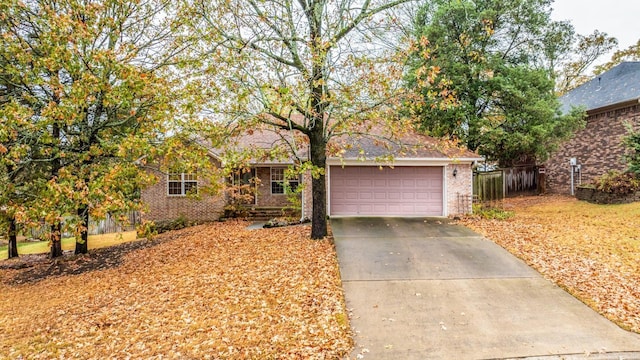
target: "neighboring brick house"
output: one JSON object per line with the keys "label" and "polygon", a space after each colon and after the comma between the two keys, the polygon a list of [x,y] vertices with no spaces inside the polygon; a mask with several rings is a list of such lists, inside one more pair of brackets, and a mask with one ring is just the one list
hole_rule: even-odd
{"label": "neighboring brick house", "polygon": [[[623,159],[624,149],[622,139],[627,133],[624,123],[632,123],[636,127],[640,126],[640,62],[624,62],[571,91],[560,98],[564,111],[569,111],[572,106],[585,108],[587,115],[585,128],[576,132],[572,139],[562,144],[545,163],[546,171],[547,191],[557,193],[571,193],[571,175],[573,170],[574,185],[589,182],[610,170],[624,171],[627,167]],[[570,164],[572,158],[576,158],[576,167]]]}
{"label": "neighboring brick house", "polygon": [[[481,159],[477,154],[423,135],[408,133],[397,139],[403,146],[388,141],[382,136],[375,138],[357,136],[336,138],[332,141],[327,161],[327,203],[329,216],[447,216],[471,212],[472,184],[472,164]],[[291,206],[283,184],[287,181],[292,188],[304,186],[299,202],[301,218],[311,218],[312,203],[310,173],[294,179],[284,178],[287,167],[307,157],[307,145],[301,137],[296,139],[284,137],[271,131],[254,130],[238,137],[224,149],[214,151],[218,154],[215,161],[222,161],[230,155],[229,150],[255,154],[255,150],[282,148],[283,143],[296,144],[300,150],[296,156],[257,156],[246,163],[248,170],[235,176],[227,183],[246,184],[253,190],[253,196],[246,206],[250,208],[286,208]],[[170,220],[167,216],[183,215],[189,219],[192,213],[195,220],[218,220],[230,198],[225,194],[203,197],[199,206],[198,201],[184,196],[176,183],[173,195],[170,175],[160,175],[161,182],[143,191],[143,199],[149,206],[147,218],[155,220]],[[198,186],[192,182],[185,186]]]}

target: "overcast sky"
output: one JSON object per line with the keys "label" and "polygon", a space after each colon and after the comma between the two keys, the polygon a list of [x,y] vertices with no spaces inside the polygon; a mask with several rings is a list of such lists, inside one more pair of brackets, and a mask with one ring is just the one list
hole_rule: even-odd
{"label": "overcast sky", "polygon": [[[569,20],[574,26],[577,33],[584,35],[590,34],[596,29],[617,38],[619,42],[618,49],[624,49],[637,42],[640,38],[640,0],[555,0],[552,5],[553,9],[552,16],[554,20]],[[609,56],[605,59],[601,59],[598,63],[609,61]]]}

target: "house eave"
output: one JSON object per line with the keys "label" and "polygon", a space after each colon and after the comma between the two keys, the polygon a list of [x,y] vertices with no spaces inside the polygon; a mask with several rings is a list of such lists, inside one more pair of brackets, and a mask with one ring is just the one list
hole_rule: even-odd
{"label": "house eave", "polygon": [[473,162],[483,160],[479,157],[477,158],[397,158],[390,161],[367,159],[366,160],[354,158],[327,158],[327,165],[332,166],[445,166],[451,164],[472,164]]}
{"label": "house eave", "polygon": [[207,154],[212,157],[218,161],[222,162],[223,160],[221,156],[212,149],[208,148],[207,150]]}
{"label": "house eave", "polygon": [[257,161],[251,161],[250,160],[249,165],[256,167],[263,167],[278,166],[282,167],[283,166],[288,166],[296,164],[292,161],[271,161],[267,162]]}
{"label": "house eave", "polygon": [[635,105],[640,104],[640,98],[636,98],[624,101],[597,108],[587,110],[587,115],[590,116],[602,113],[619,109],[624,108]]}

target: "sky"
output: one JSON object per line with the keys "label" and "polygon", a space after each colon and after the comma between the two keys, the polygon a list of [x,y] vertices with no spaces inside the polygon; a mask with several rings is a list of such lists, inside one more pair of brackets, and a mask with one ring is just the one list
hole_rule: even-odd
{"label": "sky", "polygon": [[[575,28],[576,32],[582,35],[587,35],[592,33],[596,29],[602,32],[606,32],[610,36],[616,37],[619,40],[618,49],[624,49],[636,43],[640,38],[640,1],[636,0],[555,0],[552,6],[553,10],[552,15],[553,20],[569,20]],[[597,62],[599,63],[607,62],[611,55],[604,57]]]}

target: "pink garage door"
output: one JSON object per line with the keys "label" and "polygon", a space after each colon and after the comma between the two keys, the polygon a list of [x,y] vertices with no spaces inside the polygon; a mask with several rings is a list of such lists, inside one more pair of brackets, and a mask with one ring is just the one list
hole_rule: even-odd
{"label": "pink garage door", "polygon": [[330,170],[330,215],[371,216],[443,216],[443,190],[442,167],[396,167],[392,169],[387,167],[381,169],[376,166],[350,166],[346,167],[332,166]]}

